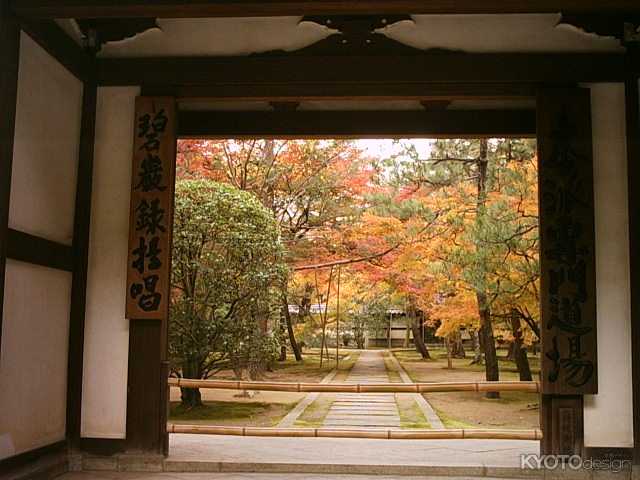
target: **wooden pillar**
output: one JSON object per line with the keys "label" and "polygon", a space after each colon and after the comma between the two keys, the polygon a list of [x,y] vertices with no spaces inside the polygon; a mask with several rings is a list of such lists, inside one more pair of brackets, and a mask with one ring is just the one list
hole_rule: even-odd
{"label": "wooden pillar", "polygon": [[78,445],[80,440],[83,368],[84,338],[88,260],[89,249],[94,152],[97,92],[97,86],[93,78],[84,81],[77,178],[75,208],[73,244],[73,273],[71,299],[68,363],[67,398],[67,437],[72,445]]}
{"label": "wooden pillar", "polygon": [[9,10],[9,0],[0,0],[0,341],[1,339],[5,278],[5,270],[7,253],[9,210],[15,125],[19,61],[20,31],[17,20]]}
{"label": "wooden pillar", "polygon": [[127,450],[162,454],[166,454],[167,444],[166,423],[167,413],[166,378],[167,369],[163,367],[166,360],[166,343],[163,338],[166,330],[164,321],[138,319],[131,321],[130,326],[128,384],[126,439]]}
{"label": "wooden pillar", "polygon": [[[130,228],[127,292],[127,317],[130,321],[129,358],[127,412],[127,450],[167,455],[168,451],[168,436],[166,429],[168,402],[168,366],[167,359],[169,303],[171,264],[171,241],[173,225],[173,204],[176,150],[176,114],[175,99],[166,97],[138,97],[136,104]],[[155,212],[150,216],[144,213]]]}
{"label": "wooden pillar", "polygon": [[583,399],[582,395],[572,396],[563,396],[544,393],[541,397],[540,412],[540,423],[543,436],[541,443],[541,454],[581,454],[584,447],[583,416]]}
{"label": "wooden pillar", "polygon": [[595,234],[590,90],[576,88],[544,89],[538,94],[538,141],[540,213],[541,313],[542,356],[541,363],[542,400],[541,405],[541,426],[543,430],[541,454],[582,454],[584,446],[583,419],[583,395],[597,393],[596,289],[595,280]]}
{"label": "wooden pillar", "polygon": [[637,73],[632,73],[640,61],[640,46],[633,46],[628,46],[627,61],[629,75],[625,83],[628,175],[629,228],[630,264],[630,279],[632,354],[633,414],[633,425],[634,439],[633,458],[634,464],[640,464],[640,98],[638,86],[639,77]]}

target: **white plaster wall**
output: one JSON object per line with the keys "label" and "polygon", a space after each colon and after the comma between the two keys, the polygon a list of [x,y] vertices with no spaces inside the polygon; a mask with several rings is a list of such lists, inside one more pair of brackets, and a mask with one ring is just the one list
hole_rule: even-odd
{"label": "white plaster wall", "polygon": [[593,126],[594,172],[596,244],[598,382],[599,394],[585,397],[584,426],[586,447],[633,447],[633,424],[631,352],[630,284],[629,261],[627,175],[626,160],[625,94],[623,84],[591,84],[591,95]]}
{"label": "white plaster wall", "polygon": [[14,152],[9,219],[9,227],[69,245],[72,241],[78,156],[83,84],[25,34],[21,35],[21,44]]}
{"label": "white plaster wall", "polygon": [[126,408],[129,324],[125,317],[126,271],[128,241],[132,146],[134,126],[134,101],[139,92],[137,87],[100,88],[98,94],[89,262],[85,327],[83,389],[81,436],[95,438],[124,438],[126,433]]}
{"label": "white plaster wall", "polygon": [[8,259],[5,274],[4,313],[2,327],[2,340],[0,364],[0,459],[5,458],[50,444],[65,439],[68,340],[71,284],[71,273],[14,261]]}

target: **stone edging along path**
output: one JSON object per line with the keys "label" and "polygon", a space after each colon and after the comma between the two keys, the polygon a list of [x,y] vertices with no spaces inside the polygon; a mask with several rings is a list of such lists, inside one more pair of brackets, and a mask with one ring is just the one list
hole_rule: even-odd
{"label": "stone edging along path", "polygon": [[[432,429],[442,429],[446,428],[435,411],[422,394],[414,393],[413,396],[415,401],[430,425]],[[392,352],[389,352],[389,356],[387,357],[394,366],[403,382],[404,383],[413,383],[412,380],[393,354]]]}
{"label": "stone edging along path", "polygon": [[[292,428],[299,417],[305,410],[309,406],[317,399],[320,393],[314,392],[306,395],[283,419],[278,423],[277,427],[282,428]],[[337,370],[335,368],[323,378],[320,383],[325,384],[330,383],[337,374]]]}
{"label": "stone edging along path", "polygon": [[[400,428],[400,422],[397,404],[394,394],[339,394],[332,404],[324,421],[324,426],[336,428]],[[361,352],[356,363],[349,373],[346,383],[385,383],[389,381],[382,351],[365,351]],[[319,398],[320,393],[309,393],[279,422],[278,427],[283,428],[290,428],[295,427],[295,422],[310,405]],[[442,422],[434,410],[424,397],[418,393],[412,393],[412,397],[433,429],[441,429],[445,428]],[[390,351],[389,359],[394,368],[398,373],[403,383],[412,383],[412,380]],[[332,382],[337,373],[334,369],[320,382],[325,384]]]}

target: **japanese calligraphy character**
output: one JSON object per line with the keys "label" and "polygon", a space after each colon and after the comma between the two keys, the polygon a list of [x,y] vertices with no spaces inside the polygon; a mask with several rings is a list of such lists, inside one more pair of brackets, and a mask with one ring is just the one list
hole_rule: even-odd
{"label": "japanese calligraphy character", "polygon": [[549,329],[556,327],[565,332],[578,335],[584,335],[592,330],[590,327],[582,326],[582,319],[581,302],[577,299],[573,299],[563,296],[559,308],[557,304],[557,299],[552,299],[551,318],[547,327]]}
{"label": "japanese calligraphy character", "polygon": [[136,209],[136,231],[144,230],[147,235],[155,235],[158,231],[165,232],[165,228],[162,224],[165,211],[164,209],[160,208],[160,199],[155,199],[150,202],[143,199]]}
{"label": "japanese calligraphy character", "polygon": [[167,188],[161,185],[163,178],[163,167],[161,159],[157,155],[149,154],[142,160],[138,174],[139,181],[135,187],[136,190],[140,189],[144,192],[149,192],[154,190],[163,191]]}
{"label": "japanese calligraphy character", "polygon": [[548,380],[553,383],[557,381],[559,376],[560,370],[560,352],[558,348],[558,341],[556,335],[552,339],[552,350],[544,354],[548,359],[552,361],[553,367],[550,371],[548,375]]}
{"label": "japanese calligraphy character", "polygon": [[138,119],[139,138],[146,138],[146,141],[141,148],[149,152],[152,151],[157,151],[160,147],[160,142],[159,137],[165,130],[168,123],[168,119],[164,110],[162,108],[152,119],[150,114],[145,114]]}
{"label": "japanese calligraphy character", "polygon": [[147,246],[145,237],[140,237],[139,240],[138,248],[133,250],[133,255],[137,257],[132,263],[132,267],[136,269],[141,275],[145,273],[146,267],[145,259],[148,259],[148,270],[155,270],[161,267],[162,263],[158,256],[162,251],[158,245],[160,238],[158,237],[153,237]]}
{"label": "japanese calligraphy character", "polygon": [[574,387],[579,387],[587,383],[593,375],[594,369],[593,363],[589,360],[583,359],[584,355],[581,348],[581,336],[578,335],[569,337],[569,357],[561,359],[561,366],[567,370],[567,383]]}
{"label": "japanese calligraphy character", "polygon": [[130,293],[133,299],[138,299],[138,305],[143,311],[148,312],[157,310],[160,304],[162,296],[156,290],[157,284],[159,280],[159,275],[153,275],[143,278],[143,284],[137,283],[132,284],[130,288]]}

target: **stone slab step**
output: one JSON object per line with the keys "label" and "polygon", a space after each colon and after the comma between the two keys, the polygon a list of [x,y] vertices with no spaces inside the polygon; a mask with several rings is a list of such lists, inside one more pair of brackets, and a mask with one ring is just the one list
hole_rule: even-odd
{"label": "stone slab step", "polygon": [[378,418],[383,417],[399,417],[399,412],[376,412],[378,413],[370,412],[355,412],[333,411],[330,410],[327,415],[327,417],[336,416],[362,417],[374,416]]}
{"label": "stone slab step", "polygon": [[338,427],[357,426],[368,427],[372,427],[379,426],[377,427],[392,426],[399,427],[400,425],[399,421],[370,421],[362,420],[364,421],[352,420],[331,420],[325,422],[324,425],[326,427],[331,427],[333,426]]}
{"label": "stone slab step", "polygon": [[358,424],[362,423],[363,424],[388,425],[388,424],[395,425],[400,425],[400,418],[396,416],[372,416],[353,418],[355,417],[341,416],[331,416],[325,418],[324,424],[327,425],[333,422],[342,422],[349,423],[353,422]]}
{"label": "stone slab step", "polygon": [[386,404],[395,406],[396,402],[392,400],[385,400],[381,399],[377,400],[350,399],[336,399],[333,403],[340,403],[352,405],[353,404],[369,404],[384,405]]}
{"label": "stone slab step", "polygon": [[348,408],[349,407],[331,406],[330,410],[341,412],[366,412],[364,413],[373,412],[383,412],[385,413],[398,412],[398,410],[394,405],[394,408],[388,407],[390,408],[382,408],[368,405],[370,406],[360,406]]}
{"label": "stone slab step", "polygon": [[398,411],[396,408],[381,408],[367,407],[355,408],[331,407],[329,411],[342,412],[365,413],[394,413]]}

